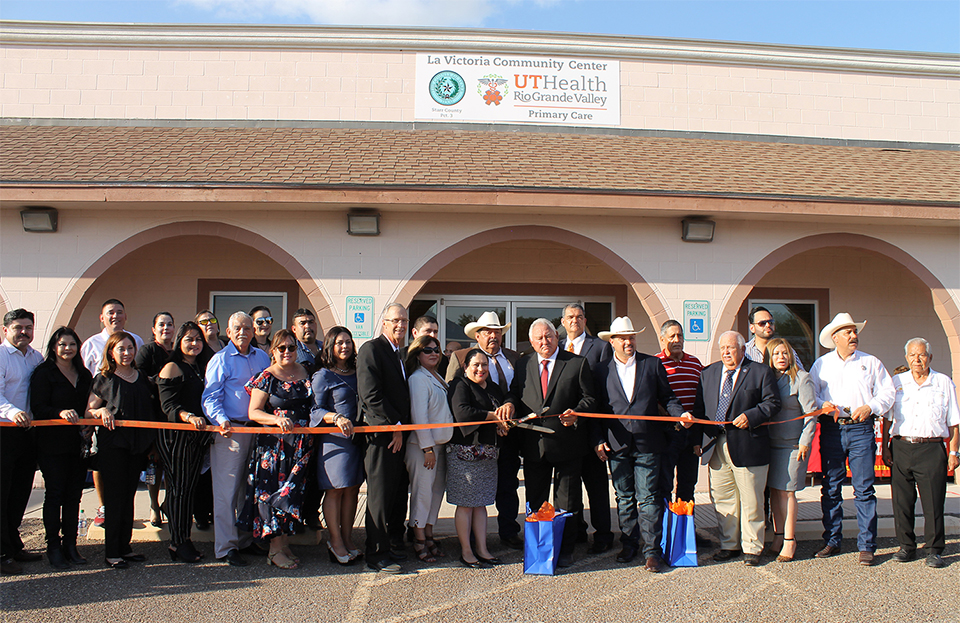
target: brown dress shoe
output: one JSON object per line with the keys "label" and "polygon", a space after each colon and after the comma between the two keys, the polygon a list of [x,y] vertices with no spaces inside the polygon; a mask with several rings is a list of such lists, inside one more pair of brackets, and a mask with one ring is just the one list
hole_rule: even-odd
{"label": "brown dress shoe", "polygon": [[865,551],[861,551],[859,554],[859,564],[862,566],[873,566],[875,557],[873,552]]}
{"label": "brown dress shoe", "polygon": [[651,556],[646,559],[644,570],[648,572],[655,573],[660,573],[663,569],[663,564],[661,559],[657,556]]}
{"label": "brown dress shoe", "polygon": [[815,553],[813,557],[820,558],[827,558],[837,554],[840,552],[840,547],[836,546],[826,545],[820,550]]}

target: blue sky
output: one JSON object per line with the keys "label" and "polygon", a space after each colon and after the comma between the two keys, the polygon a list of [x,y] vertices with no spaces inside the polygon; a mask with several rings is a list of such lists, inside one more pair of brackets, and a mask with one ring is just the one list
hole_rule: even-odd
{"label": "blue sky", "polygon": [[484,27],[502,29],[594,33],[857,48],[959,53],[960,49],[960,0],[910,1],[836,1],[816,0],[704,1],[664,0],[657,2],[626,0],[1,0],[0,19],[87,22],[316,24]]}

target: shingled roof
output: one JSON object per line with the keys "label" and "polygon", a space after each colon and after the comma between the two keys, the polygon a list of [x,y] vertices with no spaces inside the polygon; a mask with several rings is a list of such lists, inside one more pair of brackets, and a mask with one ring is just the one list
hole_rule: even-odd
{"label": "shingled roof", "polygon": [[519,190],[822,199],[843,201],[949,205],[960,203],[960,152],[945,150],[889,149],[766,142],[531,132],[396,129],[55,126],[6,126],[0,128],[0,183],[7,185],[59,184],[150,186],[163,185],[415,188]]}

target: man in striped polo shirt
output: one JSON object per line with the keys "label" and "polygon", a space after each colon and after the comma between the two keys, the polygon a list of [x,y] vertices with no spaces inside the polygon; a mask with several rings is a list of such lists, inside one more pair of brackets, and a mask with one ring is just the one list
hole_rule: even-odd
{"label": "man in striped polo shirt", "polygon": [[[674,473],[676,473],[676,496],[679,500],[692,501],[698,476],[701,434],[697,428],[687,429],[677,426],[671,432],[670,447],[662,456],[660,486],[660,495],[666,499],[672,499],[674,480]],[[663,350],[657,355],[666,370],[670,387],[681,403],[685,411],[692,411],[697,389],[703,366],[697,358],[684,352],[684,335],[682,326],[678,321],[670,319],[663,323],[660,329],[660,344]],[[702,541],[698,534],[698,541]]]}

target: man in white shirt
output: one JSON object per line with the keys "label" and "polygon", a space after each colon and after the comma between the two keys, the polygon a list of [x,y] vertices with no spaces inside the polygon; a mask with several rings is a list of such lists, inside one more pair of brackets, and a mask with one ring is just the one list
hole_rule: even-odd
{"label": "man in white shirt", "polygon": [[17,427],[0,427],[0,572],[5,575],[23,573],[19,563],[41,560],[40,554],[25,551],[19,535],[19,528],[29,500],[36,466],[36,441],[31,427],[32,419],[29,407],[29,385],[32,372],[43,360],[42,354],[30,346],[34,336],[34,314],[24,309],[14,309],[3,316],[4,339],[0,348],[0,420],[15,423]]}
{"label": "man in white shirt", "polygon": [[[103,303],[99,319],[103,327],[102,331],[85,340],[81,348],[81,358],[86,368],[95,376],[102,360],[103,352],[107,339],[114,333],[125,330],[125,326],[127,319],[124,304],[117,299],[109,299]],[[136,334],[128,331],[134,338],[137,349],[141,348],[144,344],[143,340]]]}
{"label": "man in white shirt", "polygon": [[[955,385],[950,378],[929,368],[933,355],[927,340],[917,337],[908,341],[904,347],[909,370],[894,377],[895,399],[892,409],[887,412],[883,424],[882,450],[884,463],[891,467],[891,487],[895,527],[900,548],[893,558],[899,562],[908,562],[916,556],[915,507],[918,488],[924,515],[924,533],[927,552],[926,565],[933,568],[946,566],[941,556],[945,543],[944,513],[947,473],[960,465],[960,412]],[[942,443],[948,438],[947,449]]]}
{"label": "man in white shirt", "polygon": [[819,358],[811,368],[810,375],[815,387],[818,404],[834,414],[820,416],[820,448],[823,474],[821,502],[825,546],[814,555],[821,559],[840,553],[843,514],[842,507],[842,485],[846,475],[846,463],[849,462],[859,531],[858,538],[859,564],[870,567],[874,562],[877,533],[877,506],[874,484],[876,452],[876,436],[873,425],[873,419],[886,413],[894,403],[894,386],[883,364],[875,357],[858,351],[858,334],[866,323],[855,323],[849,313],[839,313],[819,334],[820,345],[834,350]]}

